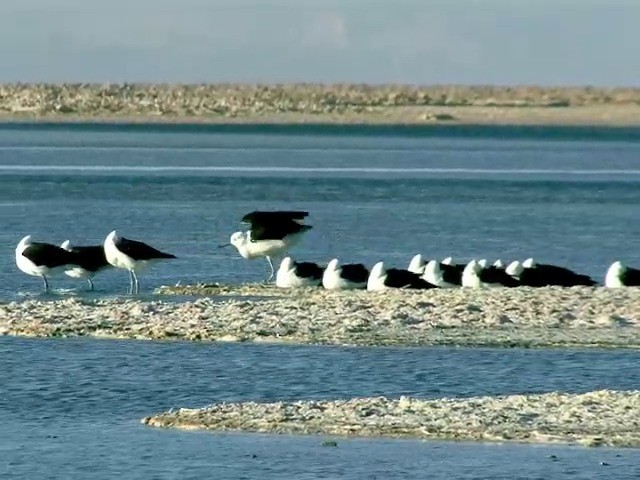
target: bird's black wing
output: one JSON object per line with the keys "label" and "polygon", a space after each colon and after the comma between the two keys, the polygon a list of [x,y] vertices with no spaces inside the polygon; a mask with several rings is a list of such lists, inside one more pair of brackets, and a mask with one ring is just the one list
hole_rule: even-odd
{"label": "bird's black wing", "polygon": [[296,262],[295,266],[297,275],[303,278],[321,279],[323,275],[323,269],[318,264],[311,262]]}
{"label": "bird's black wing", "polygon": [[567,268],[548,264],[540,264],[531,269],[534,270],[538,270],[547,281],[547,285],[566,286],[573,286],[577,285],[586,286],[594,286],[598,283],[589,277],[590,276],[580,274]]}
{"label": "bird's black wing", "polygon": [[72,246],[71,250],[76,256],[80,266],[86,270],[95,272],[103,268],[109,267],[110,265],[107,261],[103,246]]}
{"label": "bird's black wing", "polygon": [[494,266],[490,266],[483,269],[480,274],[480,277],[483,282],[490,283],[498,283],[506,287],[517,287],[521,285],[521,281],[507,274],[505,270]]}
{"label": "bird's black wing", "polygon": [[436,287],[420,277],[421,276],[407,270],[391,268],[387,270],[387,281],[389,282],[389,286],[396,288],[425,289]]}
{"label": "bird's black wing", "polygon": [[462,276],[465,266],[460,264],[449,265],[440,263],[440,267],[442,272],[442,277],[445,282],[456,285],[462,285]]}
{"label": "bird's black wing", "polygon": [[623,273],[621,278],[622,282],[625,286],[640,286],[640,270],[628,267],[626,269]]}
{"label": "bird's black wing", "polygon": [[281,240],[288,235],[306,231],[312,228],[310,225],[303,225],[294,221],[289,220],[285,221],[272,222],[268,224],[255,224],[251,229],[251,241],[268,240]]}
{"label": "bird's black wing", "polygon": [[116,246],[121,252],[135,260],[144,260],[176,258],[174,255],[160,251],[142,242],[121,237],[116,242]]}
{"label": "bird's black wing", "polygon": [[247,214],[242,217],[242,222],[251,224],[252,228],[258,223],[264,223],[284,221],[302,220],[310,214],[305,211],[254,211]]}
{"label": "bird's black wing", "polygon": [[50,268],[54,268],[71,264],[77,264],[77,260],[75,254],[55,245],[46,243],[34,242],[27,247],[21,254],[36,265],[44,265]]}
{"label": "bird's black wing", "polygon": [[369,272],[367,268],[362,264],[347,264],[341,266],[342,276],[347,279],[353,282],[360,283],[364,283],[368,281]]}

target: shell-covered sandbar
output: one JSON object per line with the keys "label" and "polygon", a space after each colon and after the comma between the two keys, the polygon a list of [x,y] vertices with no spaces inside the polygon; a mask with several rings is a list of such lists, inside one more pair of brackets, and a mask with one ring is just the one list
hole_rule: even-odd
{"label": "shell-covered sandbar", "polygon": [[[175,339],[199,341],[282,342],[305,344],[422,346],[439,345],[526,347],[565,346],[586,347],[640,347],[640,288],[607,289],[602,287],[466,289],[437,289],[426,291],[391,290],[382,292],[352,291],[328,291],[321,288],[279,289],[272,285],[248,284],[232,286],[163,287],[151,302],[129,298],[91,300],[73,296],[58,300],[28,300],[0,304],[0,334],[44,337],[59,336],[85,336],[145,339]],[[170,297],[162,293],[204,295],[182,298]]]}
{"label": "shell-covered sandbar", "polygon": [[640,122],[640,88],[626,88],[515,86],[413,85],[390,84],[384,85],[350,84],[168,84],[134,83],[108,84],[64,83],[60,84],[17,83],[0,85],[0,121],[86,122],[223,123],[257,123],[406,124],[417,125],[428,124],[596,125],[638,126]]}
{"label": "shell-covered sandbar", "polygon": [[198,409],[182,408],[142,419],[142,423],[155,427],[290,434],[309,434],[339,436],[377,436],[420,439],[446,439],[476,441],[558,442],[597,446],[640,447],[640,391],[627,392],[603,390],[580,394],[551,393],[531,395],[490,396],[459,399],[449,398],[426,400],[403,397],[396,399],[382,397],[327,401],[308,401],[265,403],[220,403]]}

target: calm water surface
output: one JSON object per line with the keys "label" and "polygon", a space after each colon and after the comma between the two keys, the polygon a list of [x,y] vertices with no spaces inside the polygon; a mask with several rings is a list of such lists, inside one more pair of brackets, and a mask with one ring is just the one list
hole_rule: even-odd
{"label": "calm water surface", "polygon": [[[640,203],[640,130],[625,130],[614,135],[607,129],[574,130],[548,129],[527,136],[469,129],[464,137],[455,128],[437,135],[370,134],[367,129],[346,134],[325,134],[316,127],[312,135],[296,129],[265,133],[256,128],[246,133],[201,129],[104,127],[30,128],[0,128],[0,275],[0,299],[36,293],[42,288],[39,280],[22,275],[15,266],[12,252],[22,235],[31,234],[37,239],[57,243],[69,239],[76,244],[99,244],[112,229],[176,254],[180,259],[154,267],[141,275],[141,289],[149,291],[156,285],[203,281],[242,282],[264,279],[267,267],[265,260],[245,261],[232,249],[214,248],[243,226],[239,218],[253,209],[307,209],[314,229],[291,254],[301,260],[327,262],[335,255],[345,262],[360,261],[370,265],[380,260],[405,267],[416,252],[436,259],[451,255],[462,261],[475,257],[512,259],[533,256],[543,262],[559,262],[602,279],[608,265],[616,259],[640,265],[637,247],[630,239],[640,236],[637,208]],[[115,295],[126,291],[129,276],[123,272],[108,272],[95,280],[102,294]],[[65,277],[51,281],[54,289],[84,289],[85,284]]]}
{"label": "calm water surface", "polygon": [[[307,209],[314,229],[292,254],[300,260],[328,261],[332,257],[371,264],[381,260],[402,267],[418,252],[433,257],[537,258],[570,266],[600,278],[614,258],[640,265],[637,245],[628,239],[640,237],[637,209],[640,202],[640,138],[638,130],[438,128],[434,130],[306,128],[250,128],[74,126],[0,126],[0,301],[39,296],[40,280],[19,273],[14,262],[14,246],[24,234],[53,243],[99,244],[113,228],[176,254],[180,259],[150,268],[140,279],[146,299],[155,285],[201,281],[244,282],[264,279],[266,262],[242,260],[236,252],[214,248],[240,227],[241,215],[254,209]],[[140,426],[139,418],[173,407],[197,407],[216,401],[261,401],[404,394],[425,397],[564,391],[579,392],[602,388],[637,389],[640,381],[637,352],[461,349],[384,349],[102,341],[82,339],[48,340],[0,338],[0,479],[168,478],[283,479],[392,479],[639,478],[640,462],[636,450],[352,439],[339,439],[337,448],[321,447],[324,438],[164,431]],[[127,289],[127,273],[111,271],[96,278],[97,296],[117,296]],[[84,283],[63,277],[51,280],[57,295],[84,294]]]}
{"label": "calm water surface", "polygon": [[502,479],[529,478],[638,478],[640,459],[636,450],[572,448],[556,446],[494,445],[354,439],[338,439],[338,448],[321,447],[324,437],[309,437],[181,432],[148,428],[138,423],[141,417],[173,407],[197,407],[216,401],[256,400],[261,401],[336,398],[379,395],[431,397],[554,391],[582,392],[602,388],[633,389],[640,383],[640,371],[632,366],[640,360],[639,353],[631,351],[577,351],[426,348],[422,349],[313,347],[109,341],[81,339],[51,340],[0,338],[2,430],[0,436],[0,478],[42,478],[71,479],[120,477],[124,479],[168,478],[342,478],[347,479],[382,478]]}

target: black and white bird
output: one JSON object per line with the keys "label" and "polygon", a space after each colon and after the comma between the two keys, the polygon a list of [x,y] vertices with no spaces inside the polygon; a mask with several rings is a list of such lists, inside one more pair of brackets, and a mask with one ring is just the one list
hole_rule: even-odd
{"label": "black and white bird", "polygon": [[426,266],[429,261],[424,259],[421,254],[416,254],[411,260],[407,268],[408,271],[421,275],[423,274]]}
{"label": "black and white bird", "polygon": [[605,286],[611,288],[627,287],[640,286],[640,269],[632,268],[624,265],[619,261],[613,262],[607,271],[605,278]]}
{"label": "black and white bird", "polygon": [[502,269],[506,269],[506,265],[501,259],[497,259],[492,265],[497,268]]}
{"label": "black and white bird", "polygon": [[479,262],[474,259],[469,262],[463,270],[461,283],[463,287],[478,288],[503,287],[515,287],[520,286],[520,282],[515,278],[507,273],[504,269],[499,268],[492,265],[483,267]]}
{"label": "black and white bird", "polygon": [[454,288],[462,285],[462,276],[465,266],[456,264],[456,265],[445,264],[436,260],[431,260],[426,265],[423,272],[422,277],[424,279],[435,286],[443,288]]}
{"label": "black and white bird", "polygon": [[220,248],[232,245],[236,248],[242,257],[246,259],[261,258],[266,258],[271,270],[267,281],[271,280],[275,273],[272,259],[284,255],[288,250],[299,242],[303,234],[310,230],[313,226],[303,224],[304,219],[308,216],[308,212],[302,211],[253,211],[243,216],[242,221],[250,225],[250,229],[245,232],[238,231],[232,234],[228,244],[220,245]]}
{"label": "black and white bird", "polygon": [[402,269],[391,268],[386,269],[383,262],[378,262],[372,268],[367,281],[367,290],[372,291],[376,291],[385,290],[391,288],[420,289],[437,288],[425,280],[418,274]]}
{"label": "black and white bird", "polygon": [[107,261],[114,267],[128,270],[130,275],[130,294],[139,294],[139,283],[136,273],[148,266],[160,260],[171,259],[176,259],[175,255],[160,251],[142,242],[128,239],[118,235],[115,229],[105,238],[104,245],[104,251]]}
{"label": "black and white bird", "polygon": [[517,279],[522,286],[536,287],[553,286],[571,287],[574,286],[594,286],[598,283],[587,275],[580,274],[564,267],[548,264],[539,264],[534,261],[532,257],[521,263],[516,261],[511,263],[507,269],[507,273]]}
{"label": "black and white bird", "polygon": [[282,288],[293,288],[319,286],[322,282],[323,268],[318,264],[311,262],[296,262],[290,256],[283,258],[276,275],[276,286]]}
{"label": "black and white bird", "polygon": [[325,289],[333,290],[348,289],[366,289],[369,272],[367,268],[362,263],[352,264],[347,264],[341,265],[336,257],[329,262],[323,273],[322,284]]}
{"label": "black and white bird", "polygon": [[83,278],[88,281],[90,290],[94,290],[94,285],[92,279],[95,274],[113,266],[107,261],[103,245],[91,246],[72,246],[69,240],[65,240],[61,245],[62,248],[75,254],[77,265],[72,268],[65,270],[65,274],[73,278]]}
{"label": "black and white bird", "polygon": [[21,239],[15,250],[15,256],[17,267],[23,272],[32,276],[38,276],[43,279],[45,292],[49,292],[49,285],[47,277],[61,273],[70,266],[79,264],[75,254],[53,244],[38,242],[33,242],[30,234]]}

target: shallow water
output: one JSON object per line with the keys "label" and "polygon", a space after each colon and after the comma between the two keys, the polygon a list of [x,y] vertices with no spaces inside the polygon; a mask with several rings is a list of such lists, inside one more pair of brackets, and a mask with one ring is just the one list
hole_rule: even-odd
{"label": "shallow water", "polygon": [[[640,202],[640,130],[584,129],[490,130],[483,128],[421,130],[383,129],[377,135],[363,128],[342,132],[333,128],[278,128],[274,134],[256,127],[243,129],[167,127],[0,126],[0,276],[0,300],[40,292],[41,282],[16,270],[12,250],[23,235],[31,234],[38,240],[59,243],[68,238],[75,244],[99,244],[112,229],[176,254],[180,259],[156,265],[141,275],[141,287],[148,292],[158,285],[204,281],[240,282],[263,280],[269,268],[264,260],[245,261],[232,249],[216,249],[236,230],[244,228],[239,219],[253,209],[307,209],[313,230],[291,253],[300,260],[327,262],[336,255],[344,262],[361,261],[371,265],[381,259],[394,266],[406,266],[416,252],[435,259],[451,255],[461,261],[476,257],[522,259],[532,256],[543,262],[556,262],[584,272],[601,281],[608,265],[616,259],[640,265],[637,249],[629,239],[640,235],[636,207]],[[104,294],[124,294],[129,283],[125,272],[108,272],[96,278],[96,287]],[[51,280],[53,288],[84,290],[87,283],[63,277]]]}
{"label": "shallow water", "polygon": [[90,471],[92,478],[112,478],[117,475],[124,479],[163,478],[386,478],[533,478],[633,478],[640,469],[640,458],[635,450],[538,445],[534,446],[402,441],[379,439],[337,439],[338,447],[322,447],[323,437],[286,436],[173,431],[149,428],[138,423],[142,417],[174,407],[199,407],[215,401],[258,401],[402,394],[424,397],[559,391],[582,392],[600,388],[633,389],[640,383],[640,372],[631,366],[640,361],[640,353],[629,351],[580,351],[431,348],[424,349],[362,348],[107,341],[84,339],[25,339],[0,337],[2,434],[0,438],[0,478],[28,478],[83,479]]}
{"label": "shallow water", "polygon": [[[291,254],[300,260],[385,262],[404,267],[416,252],[431,257],[535,258],[564,264],[600,278],[614,258],[640,265],[636,244],[627,240],[640,234],[636,208],[640,200],[640,133],[638,129],[442,127],[425,130],[412,128],[115,126],[111,125],[0,126],[0,300],[80,295],[89,298],[114,297],[127,290],[127,273],[111,271],[96,278],[97,293],[86,294],[85,284],[65,277],[52,279],[55,294],[42,297],[40,280],[21,274],[14,265],[14,246],[24,234],[53,243],[99,244],[112,229],[178,255],[178,260],[156,265],[141,276],[142,299],[150,299],[153,286],[200,281],[244,282],[263,279],[267,262],[242,260],[235,251],[214,248],[238,228],[243,214],[255,209],[308,209],[313,230]],[[424,397],[639,388],[637,351],[591,351],[352,348],[105,341],[85,339],[34,339],[0,338],[0,479],[171,478],[352,479],[437,478],[450,479],[579,478],[637,478],[640,466],[636,451],[555,446],[498,445],[339,438],[337,448],[320,446],[325,438],[168,431],[143,427],[139,419],[172,407],[199,407],[215,401],[258,401],[404,394]]]}

